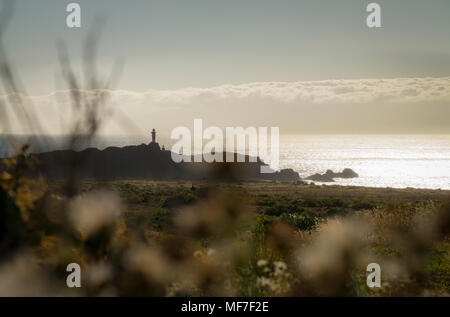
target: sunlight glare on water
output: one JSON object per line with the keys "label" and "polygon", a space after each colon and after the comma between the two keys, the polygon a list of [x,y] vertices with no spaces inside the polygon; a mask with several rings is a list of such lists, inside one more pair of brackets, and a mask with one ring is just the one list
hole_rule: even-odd
{"label": "sunlight glare on water", "polygon": [[350,179],[336,179],[335,184],[346,185],[403,188],[408,187],[420,188],[450,189],[450,135],[285,135],[280,137],[280,168],[291,168],[300,173],[301,177],[306,177],[315,173],[323,173],[328,169],[338,172],[345,168],[351,168],[359,174],[360,178]]}

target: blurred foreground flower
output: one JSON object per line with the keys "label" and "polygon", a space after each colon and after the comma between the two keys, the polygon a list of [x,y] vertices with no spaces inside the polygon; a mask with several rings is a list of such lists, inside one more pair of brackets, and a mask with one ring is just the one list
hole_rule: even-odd
{"label": "blurred foreground flower", "polygon": [[103,190],[91,192],[77,196],[70,202],[69,207],[70,219],[72,220],[75,227],[80,230],[84,237],[88,237],[103,229],[108,229],[113,227],[116,225],[121,209],[121,204],[119,198],[114,193]]}
{"label": "blurred foreground flower", "polygon": [[329,220],[328,223],[322,225],[313,243],[305,248],[298,251],[298,257],[300,281],[298,290],[300,294],[336,296],[338,295],[349,294],[351,286],[349,284],[352,280],[351,272],[355,269],[364,269],[368,263],[365,251],[372,228],[365,221],[355,218],[347,218],[342,220],[338,219]]}

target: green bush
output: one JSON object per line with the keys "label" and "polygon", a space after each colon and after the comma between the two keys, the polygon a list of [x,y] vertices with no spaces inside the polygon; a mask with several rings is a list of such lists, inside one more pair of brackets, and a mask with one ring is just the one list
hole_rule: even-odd
{"label": "green bush", "polygon": [[321,207],[321,202],[315,198],[313,197],[304,197],[302,200],[302,205],[306,206],[307,207]]}
{"label": "green bush", "polygon": [[352,203],[351,204],[351,208],[355,210],[369,210],[374,208],[377,207],[377,203],[373,201],[357,199],[353,199]]}
{"label": "green bush", "polygon": [[294,213],[290,214],[288,213],[284,213],[280,216],[280,220],[287,223],[291,225],[295,228],[302,231],[310,231],[308,232],[314,231],[317,227],[318,221],[317,217],[305,211],[300,214],[301,213]]}
{"label": "green bush", "polygon": [[330,207],[332,208],[328,208],[326,214],[328,216],[346,216],[344,215],[348,214],[348,210],[344,208],[338,207]]}
{"label": "green bush", "polygon": [[266,208],[266,214],[272,216],[279,216],[285,213],[290,214],[297,213],[301,213],[307,211],[306,208],[303,207],[294,202],[275,201],[277,202],[273,204],[273,205]]}
{"label": "green bush", "polygon": [[273,219],[269,217],[262,215],[257,215],[254,223],[251,228],[251,255],[255,263],[259,259],[264,257],[265,253],[265,238],[268,227],[273,223]]}
{"label": "green bush", "polygon": [[152,211],[151,222],[151,226],[158,231],[163,231],[169,228],[172,224],[172,216],[170,212],[165,208],[161,208],[157,207],[159,208],[154,208]]}
{"label": "green bush", "polygon": [[321,201],[323,206],[330,207],[347,207],[347,202],[341,199],[335,198],[326,198],[328,199],[324,199]]}

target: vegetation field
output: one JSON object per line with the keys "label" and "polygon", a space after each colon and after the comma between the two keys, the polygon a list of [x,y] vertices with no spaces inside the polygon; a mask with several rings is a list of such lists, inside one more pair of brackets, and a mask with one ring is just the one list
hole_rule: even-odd
{"label": "vegetation field", "polygon": [[[53,181],[47,184],[44,208],[67,213],[75,237],[69,239],[58,231],[44,230],[33,246],[33,253],[41,267],[54,275],[57,268],[70,260],[80,264],[88,272],[83,295],[232,296],[435,296],[448,296],[450,291],[449,230],[449,210],[446,205],[450,192],[441,190],[377,188],[286,184],[272,182],[218,183],[179,181],[119,180],[107,182],[85,181],[78,184],[76,197],[65,197],[65,183]],[[369,263],[378,263],[381,268],[381,287],[369,288],[365,280],[369,273],[366,269]],[[92,277],[96,269],[103,273],[102,278]],[[66,243],[69,250],[61,251]]]}

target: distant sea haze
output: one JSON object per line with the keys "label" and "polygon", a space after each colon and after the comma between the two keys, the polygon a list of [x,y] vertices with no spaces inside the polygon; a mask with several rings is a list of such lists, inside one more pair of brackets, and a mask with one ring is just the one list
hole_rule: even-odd
{"label": "distant sea haze", "polygon": [[[302,178],[315,173],[323,173],[328,169],[338,172],[345,168],[351,168],[359,174],[360,178],[348,179],[336,179],[334,184],[375,187],[450,189],[450,135],[280,135],[280,168],[291,168],[298,172]],[[67,138],[61,137],[42,137],[44,147],[37,147],[36,139],[25,136],[0,136],[0,157],[10,156],[13,152],[13,146],[31,140],[32,151],[47,151],[67,148]],[[137,145],[150,142],[150,136],[144,135],[137,136],[113,136],[97,137],[90,146],[102,149],[111,146]],[[162,138],[157,141],[168,149],[174,141]]]}

